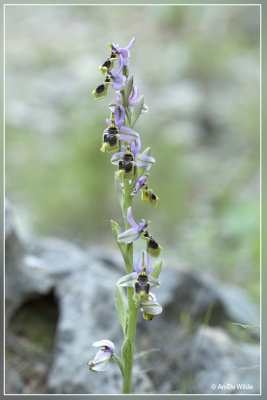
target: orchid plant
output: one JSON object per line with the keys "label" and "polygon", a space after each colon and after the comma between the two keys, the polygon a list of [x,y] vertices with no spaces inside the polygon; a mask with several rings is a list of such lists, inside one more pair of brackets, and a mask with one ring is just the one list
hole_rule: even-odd
{"label": "orchid plant", "polygon": [[[111,220],[113,234],[120,250],[125,264],[126,275],[117,280],[115,291],[115,306],[124,335],[124,340],[121,350],[121,357],[115,353],[115,347],[113,342],[109,340],[101,340],[92,345],[100,348],[93,359],[88,364],[91,371],[104,371],[108,369],[112,359],[116,362],[120,369],[122,376],[122,393],[131,393],[131,387],[137,319],[139,311],[143,312],[143,318],[150,321],[163,311],[151,289],[160,285],[158,278],[162,267],[162,260],[157,260],[150,268],[149,263],[149,256],[157,259],[162,249],[158,243],[148,232],[150,222],[145,219],[136,222],[132,214],[132,201],[140,191],[142,193],[141,200],[147,204],[156,207],[159,199],[148,186],[149,171],[155,160],[150,154],[150,147],[141,152],[142,145],[139,133],[133,129],[136,122],[141,115],[148,112],[148,107],[144,102],[144,96],[139,96],[139,88],[133,84],[133,78],[129,73],[130,51],[134,43],[134,37],[126,48],[122,48],[114,44],[109,44],[111,52],[109,57],[99,68],[100,72],[104,77],[104,81],[92,92],[95,100],[106,97],[109,86],[114,88],[116,95],[116,99],[109,104],[110,118],[106,119],[107,127],[103,133],[102,145],[100,150],[105,153],[114,152],[110,162],[118,167],[114,174],[125,225],[123,233],[117,222]],[[133,264],[133,243],[140,238],[146,241],[146,247],[140,251],[137,263]],[[122,287],[127,287],[127,297],[124,296]]]}

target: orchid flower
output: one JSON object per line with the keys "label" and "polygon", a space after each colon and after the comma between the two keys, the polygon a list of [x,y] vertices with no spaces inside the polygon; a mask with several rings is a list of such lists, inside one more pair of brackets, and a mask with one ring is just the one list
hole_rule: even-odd
{"label": "orchid flower", "polygon": [[151,175],[149,174],[147,174],[138,179],[138,181],[137,181],[134,189],[132,193],[132,195],[137,194],[143,186],[145,186],[147,182],[147,178]]}
{"label": "orchid flower", "polygon": [[115,73],[113,69],[111,70],[113,71],[107,73],[105,82],[109,83],[110,81],[112,84],[114,89],[117,90],[122,90],[124,87],[126,79],[126,76],[122,75],[121,73],[124,65],[122,56],[120,56],[119,59],[119,68]]}
{"label": "orchid flower", "polygon": [[94,348],[95,347],[101,347],[101,348],[96,354],[96,355],[93,360],[88,363],[90,370],[95,371],[103,371],[107,370],[110,366],[108,363],[114,352],[115,348],[115,347],[112,341],[108,340],[103,340],[93,343]]}
{"label": "orchid flower", "polygon": [[157,302],[156,297],[152,292],[150,292],[148,301],[141,301],[140,306],[140,311],[143,311],[143,318],[147,320],[152,320],[156,314],[157,315],[160,314],[162,311],[162,306]]}
{"label": "orchid flower", "polygon": [[111,49],[111,54],[117,55],[115,54],[122,56],[123,61],[123,65],[127,65],[129,61],[130,55],[130,51],[129,51],[132,47],[136,38],[133,37],[129,44],[124,48],[120,48],[119,46],[112,43],[112,44],[110,43],[109,45]]}
{"label": "orchid flower", "polygon": [[137,167],[144,168],[147,170],[149,170],[151,166],[155,161],[155,158],[152,157],[139,152],[141,148],[141,141],[139,137],[138,136],[135,140],[131,142],[129,151],[124,145],[121,146],[124,151],[122,152],[118,152],[113,155],[111,159],[111,163],[115,165],[120,165],[120,161],[124,161],[125,152],[130,151],[131,154],[132,152],[133,160]]}
{"label": "orchid flower", "polygon": [[114,59],[112,59],[108,58],[103,65],[99,68],[102,75],[105,75],[106,77],[105,81],[96,88],[92,93],[95,99],[101,99],[105,97],[107,95],[107,91],[109,84],[113,84],[112,85],[115,90],[123,90],[126,80],[126,76],[122,75],[121,73],[123,69],[124,66],[123,61],[123,57],[119,55],[119,68],[115,73],[113,69],[111,71],[109,70],[113,67]]}
{"label": "orchid flower", "polygon": [[146,301],[150,300],[148,296],[150,288],[156,286],[160,286],[158,279],[154,278],[150,274],[153,270],[152,266],[149,269],[149,258],[148,254],[145,250],[141,250],[138,260],[137,266],[134,267],[135,270],[136,271],[124,276],[117,281],[118,285],[128,287],[134,287],[135,291],[134,298],[135,301],[139,301],[143,299]]}
{"label": "orchid flower", "polygon": [[151,205],[155,207],[156,206],[159,199],[158,196],[155,195],[152,190],[148,188],[147,182],[147,178],[150,177],[150,174],[147,174],[138,179],[138,180],[132,193],[132,195],[133,195],[137,194],[141,189],[142,193],[142,201],[146,202],[146,203]]}
{"label": "orchid flower", "polygon": [[131,228],[122,233],[119,234],[117,238],[118,243],[131,243],[136,240],[141,236],[141,234],[147,230],[147,226],[151,223],[149,221],[147,222],[146,223],[145,219],[142,219],[140,224],[138,225],[134,220],[132,214],[132,209],[130,205],[127,210],[127,220]]}

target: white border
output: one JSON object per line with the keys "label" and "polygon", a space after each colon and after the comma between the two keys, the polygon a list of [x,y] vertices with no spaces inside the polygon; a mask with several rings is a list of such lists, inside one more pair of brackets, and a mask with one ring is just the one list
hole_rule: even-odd
{"label": "white border", "polygon": [[96,3],[89,4],[79,3],[75,4],[73,3],[69,4],[67,3],[63,4],[57,3],[48,3],[44,4],[40,3],[32,4],[26,3],[22,4],[18,4],[12,3],[14,4],[4,4],[4,7],[13,6],[104,6],[102,7],[111,6],[164,6],[260,6],[261,9],[261,3],[249,4],[244,3],[244,4],[239,3],[233,4],[217,4],[219,3],[212,4],[208,3],[188,4],[187,3],[175,4],[170,3],[162,4],[142,3],[144,4],[132,3],[121,3],[123,4],[115,3],[100,4]]}
{"label": "white border", "polygon": [[[262,3],[248,4],[211,4],[207,3],[189,4],[188,3],[174,4],[169,3],[163,4],[153,4],[149,3],[139,4],[134,3],[114,4],[100,4],[96,3],[88,4],[79,3],[75,4],[74,3],[68,4],[49,3],[45,4],[40,3],[32,4],[17,4],[3,4],[3,118],[3,176],[4,198],[4,205],[5,203],[5,13],[6,7],[23,6],[96,6],[101,7],[112,6],[180,6],[259,6],[260,8],[260,60],[259,72],[260,78],[260,161],[260,222],[260,304],[260,330],[262,326],[262,260],[261,256],[262,236],[262,225],[261,221],[262,215],[262,155],[261,151],[262,147],[262,66]],[[3,237],[3,263],[4,267],[3,280],[3,315],[4,319],[3,324],[3,342],[4,346],[3,363],[3,392],[4,396],[79,396],[165,396],[247,396],[262,396],[262,334],[260,334],[260,393],[253,393],[249,394],[235,393],[189,394],[166,394],[162,393],[132,394],[56,394],[25,394],[15,393],[9,394],[5,393],[5,304],[4,306],[5,298],[5,237]],[[3,229],[5,233],[5,207],[3,213]]]}

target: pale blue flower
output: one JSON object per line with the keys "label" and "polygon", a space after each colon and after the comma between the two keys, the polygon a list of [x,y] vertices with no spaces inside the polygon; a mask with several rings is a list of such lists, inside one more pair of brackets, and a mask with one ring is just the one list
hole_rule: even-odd
{"label": "pale blue flower", "polygon": [[[111,163],[115,165],[118,165],[121,160],[123,160],[125,153],[129,151],[131,152],[133,156],[133,160],[135,163],[137,167],[143,168],[147,170],[149,170],[152,164],[156,161],[154,157],[149,156],[139,152],[141,148],[141,141],[139,137],[139,136],[132,141],[130,145],[130,149],[128,150],[126,146],[122,145],[123,152],[118,152],[113,155],[111,159]],[[122,139],[121,138],[121,134],[119,139],[124,140]]]}
{"label": "pale blue flower", "polygon": [[120,243],[131,243],[139,238],[143,232],[147,230],[147,227],[149,223],[144,220],[146,219],[142,219],[140,224],[137,224],[134,220],[132,215],[132,211],[131,207],[128,207],[127,212],[127,220],[131,228],[122,233],[118,234],[117,241]]}
{"label": "pale blue flower", "polygon": [[114,89],[117,90],[122,90],[125,84],[126,78],[127,77],[121,74],[124,65],[123,63],[123,59],[121,55],[119,58],[119,68],[115,73],[113,69],[112,68],[111,72],[107,72],[106,77],[107,75],[105,82],[109,82],[109,80],[110,78]]}
{"label": "pale blue flower", "polygon": [[138,179],[138,181],[137,181],[134,189],[132,193],[133,195],[139,192],[142,187],[147,183],[147,179],[150,175],[151,174],[147,174]]}
{"label": "pale blue flower", "polygon": [[102,340],[94,343],[93,344],[94,347],[101,347],[101,348],[96,354],[93,360],[88,363],[90,370],[95,371],[103,371],[107,370],[110,366],[109,361],[113,354],[115,349],[114,343],[112,341],[108,340]]}
{"label": "pale blue flower", "polygon": [[121,286],[131,287],[135,287],[137,282],[140,285],[139,278],[142,280],[143,277],[148,278],[144,280],[146,281],[144,282],[148,282],[150,287],[156,286],[160,286],[159,280],[155,278],[150,275],[153,270],[153,268],[149,266],[149,256],[146,250],[144,250],[144,249],[140,251],[138,259],[137,265],[134,266],[135,272],[133,272],[129,274],[124,276],[118,280],[118,284]]}
{"label": "pale blue flower", "polygon": [[111,47],[111,53],[120,55],[122,58],[123,66],[128,64],[129,62],[130,54],[130,50],[132,47],[134,43],[135,39],[135,37],[133,37],[129,44],[125,48],[121,48],[117,45],[112,43],[108,45]]}

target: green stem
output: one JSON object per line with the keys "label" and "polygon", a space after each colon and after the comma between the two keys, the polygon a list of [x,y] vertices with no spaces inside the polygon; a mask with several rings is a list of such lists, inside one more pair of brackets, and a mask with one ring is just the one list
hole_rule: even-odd
{"label": "green stem", "polygon": [[[133,299],[134,291],[132,287],[127,287],[128,305],[129,314],[128,319],[128,327],[125,340],[129,339],[130,343],[130,353],[126,353],[124,360],[124,371],[122,390],[122,394],[129,394],[131,391],[131,387],[132,373],[134,353],[134,348],[136,332],[136,324],[137,320],[138,310]],[[125,226],[127,230],[130,226],[127,220],[127,211],[128,207],[132,205],[131,187],[128,180],[126,178],[123,183],[124,183],[124,201],[123,210]],[[133,272],[133,243],[128,243],[127,248],[128,258],[125,264],[127,274]]]}
{"label": "green stem", "polygon": [[122,392],[124,394],[130,394],[131,392],[132,370],[133,366],[134,352],[134,348],[136,332],[136,326],[138,311],[132,298],[133,294],[133,288],[128,288],[127,292],[128,296],[129,314],[129,318],[127,334],[127,338],[131,344],[131,350],[129,355],[128,353],[126,358],[125,356],[124,363],[125,373],[123,377]]}
{"label": "green stem", "polygon": [[[124,365],[124,370],[122,388],[122,393],[127,394],[131,393],[132,370],[133,366],[134,352],[134,348],[136,332],[136,324],[137,320],[138,310],[133,299],[134,290],[131,286],[127,288],[128,304],[128,326],[125,335],[125,340],[122,349],[122,353]],[[132,195],[131,195],[133,188],[127,179],[123,180],[124,193],[123,210],[123,214],[125,226],[125,230],[129,229],[130,225],[127,220],[127,212],[128,208],[132,205]],[[133,272],[133,243],[129,243],[127,246],[127,251],[126,258],[124,255],[125,266],[127,275]],[[128,98],[125,98],[125,94],[123,91],[122,96],[129,127],[131,127],[131,113],[127,104]],[[126,69],[124,73],[126,76]]]}
{"label": "green stem", "polygon": [[112,357],[115,362],[116,362],[120,369],[122,376],[124,376],[124,367],[122,361],[119,356],[115,353],[113,353]]}

